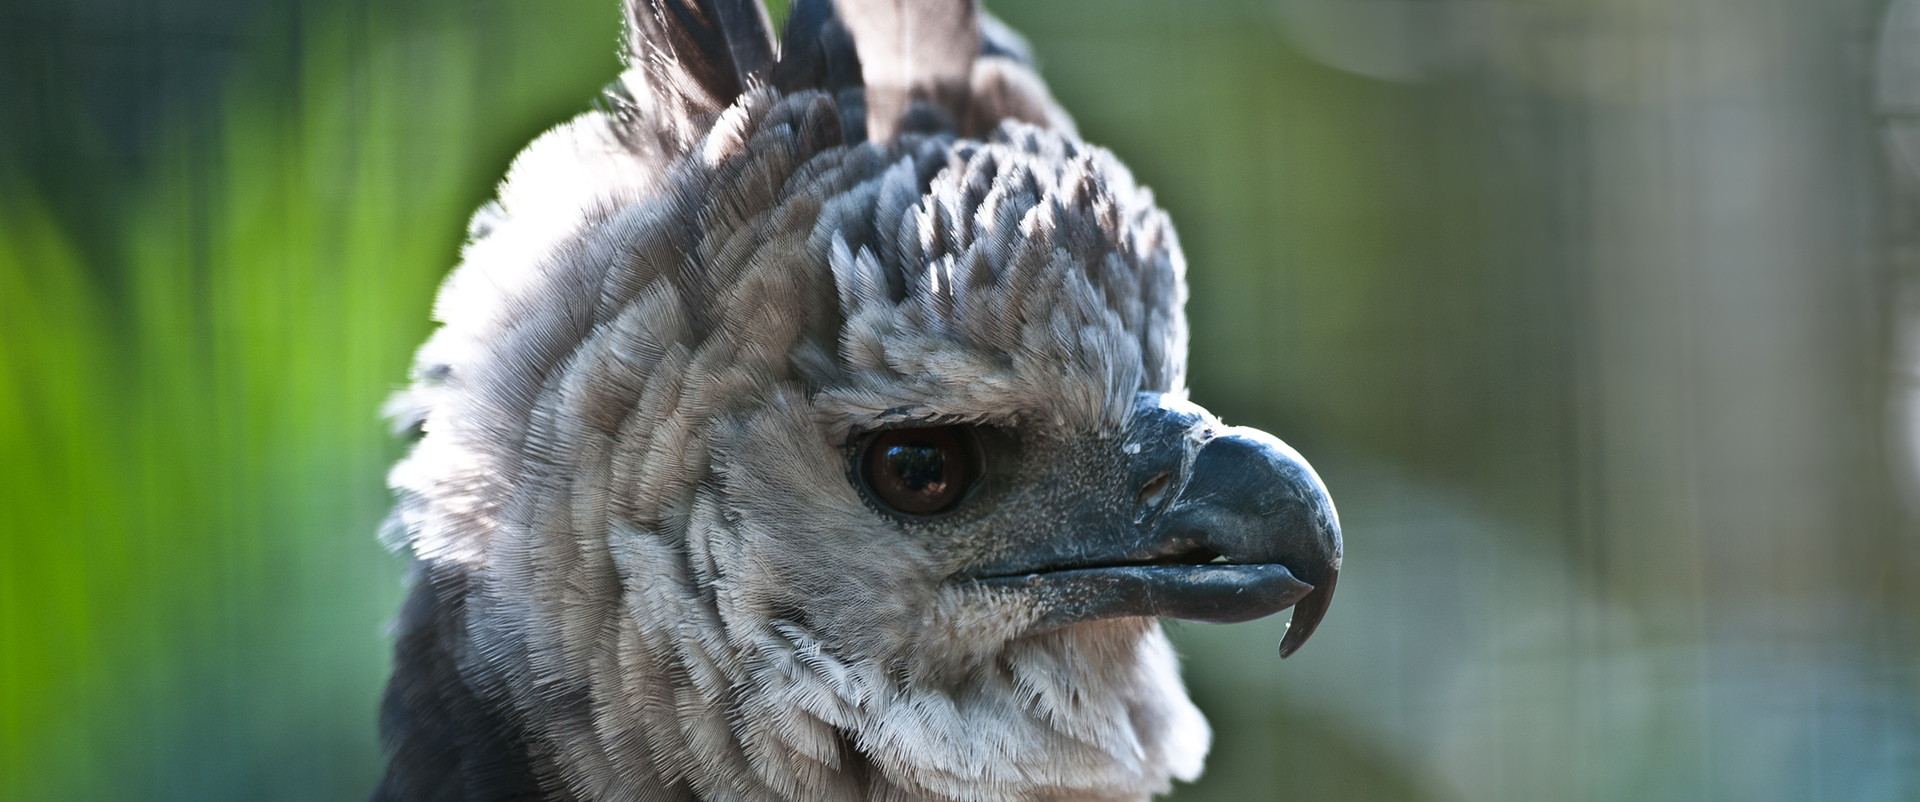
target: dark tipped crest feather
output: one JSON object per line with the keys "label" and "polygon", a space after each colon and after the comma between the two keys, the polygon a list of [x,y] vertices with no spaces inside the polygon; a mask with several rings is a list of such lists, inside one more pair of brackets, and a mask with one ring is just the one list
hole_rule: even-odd
{"label": "dark tipped crest feather", "polygon": [[839,0],[837,5],[858,49],[866,91],[868,135],[877,141],[888,141],[898,130],[935,129],[958,130],[968,111],[973,64],[982,47],[976,0]]}
{"label": "dark tipped crest feather", "polygon": [[840,18],[832,0],[798,0],[791,8],[781,37],[779,59],[773,70],[772,81],[774,87],[786,94],[815,88],[828,94],[839,108],[845,141],[852,143],[866,140],[862,67],[851,33]]}
{"label": "dark tipped crest feather", "polygon": [[629,61],[643,72],[666,121],[671,119],[683,144],[703,133],[706,123],[751,86],[766,84],[774,67],[774,44],[767,12],[759,0],[626,0]]}
{"label": "dark tipped crest feather", "polygon": [[609,88],[605,101],[620,124],[617,135],[633,150],[666,154],[685,152],[708,131],[719,114],[755,86],[770,86],[785,94],[809,90],[824,91],[839,109],[845,142],[889,141],[903,131],[982,137],[1009,118],[1071,133],[1072,121],[1055,105],[1033,69],[1027,42],[970,0],[795,0],[777,46],[765,10],[757,0],[627,0],[629,72],[621,83]]}
{"label": "dark tipped crest feather", "polygon": [[773,86],[789,94],[809,88],[830,92],[863,86],[861,66],[851,33],[839,17],[832,0],[799,0],[792,5],[781,39],[779,59],[773,70]]}

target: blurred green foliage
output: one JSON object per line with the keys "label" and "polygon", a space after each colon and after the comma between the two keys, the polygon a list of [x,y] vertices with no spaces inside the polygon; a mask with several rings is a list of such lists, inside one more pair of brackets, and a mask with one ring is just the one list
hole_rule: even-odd
{"label": "blurred green foliage", "polygon": [[[173,119],[145,174],[121,183],[123,214],[104,230],[75,230],[15,181],[0,202],[0,521],[0,797],[11,799],[342,799],[364,795],[379,768],[373,716],[390,649],[381,628],[398,607],[400,561],[379,548],[373,534],[389,503],[381,477],[400,449],[377,419],[384,395],[404,381],[411,348],[426,336],[432,290],[456,257],[466,216],[488,193],[508,157],[537,131],[581,107],[615,70],[616,11],[601,1],[470,7],[445,2],[330,8],[260,20],[262,46],[241,55],[212,126]],[[544,55],[502,60],[526,48]]]}

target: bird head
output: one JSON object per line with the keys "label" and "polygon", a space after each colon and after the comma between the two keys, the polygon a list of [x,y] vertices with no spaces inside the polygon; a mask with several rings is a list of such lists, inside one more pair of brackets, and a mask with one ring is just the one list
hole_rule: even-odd
{"label": "bird head", "polygon": [[1184,261],[1168,218],[1109,152],[1083,144],[1021,56],[1023,45],[969,3],[799,2],[777,56],[757,2],[638,1],[629,6],[632,65],[598,110],[543,136],[518,158],[440,296],[435,333],[392,411],[421,438],[392,476],[401,498],[390,537],[413,554],[426,601],[406,616],[389,709],[454,682],[544,788],[571,798],[912,799],[1138,799],[1198,773],[1210,734],[1186,695],[1158,617],[1232,623],[1296,608],[1281,654],[1297,649],[1324,615],[1341,564],[1338,520],[1323,484],[1298,454],[1268,433],[1225,425],[1185,397]]}

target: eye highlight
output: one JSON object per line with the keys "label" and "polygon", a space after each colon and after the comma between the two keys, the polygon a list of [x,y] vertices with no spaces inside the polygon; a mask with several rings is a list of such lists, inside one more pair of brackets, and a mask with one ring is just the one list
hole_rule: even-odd
{"label": "eye highlight", "polygon": [[870,440],[861,458],[861,478],[876,499],[897,511],[911,515],[931,515],[946,511],[955,505],[978,475],[977,452],[970,433],[963,427],[950,426],[886,430]]}

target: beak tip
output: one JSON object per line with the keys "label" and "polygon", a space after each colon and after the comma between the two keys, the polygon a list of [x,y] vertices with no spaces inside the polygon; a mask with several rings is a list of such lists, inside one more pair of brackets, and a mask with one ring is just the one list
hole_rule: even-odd
{"label": "beak tip", "polygon": [[1306,641],[1306,636],[1301,636],[1297,633],[1304,632],[1306,628],[1296,628],[1289,622],[1288,631],[1278,645],[1278,655],[1283,660],[1292,656]]}
{"label": "beak tip", "polygon": [[1329,607],[1338,573],[1328,578],[1294,606],[1292,617],[1288,624],[1288,631],[1279,644],[1278,649],[1280,658],[1285,659],[1297,652],[1314,633]]}

